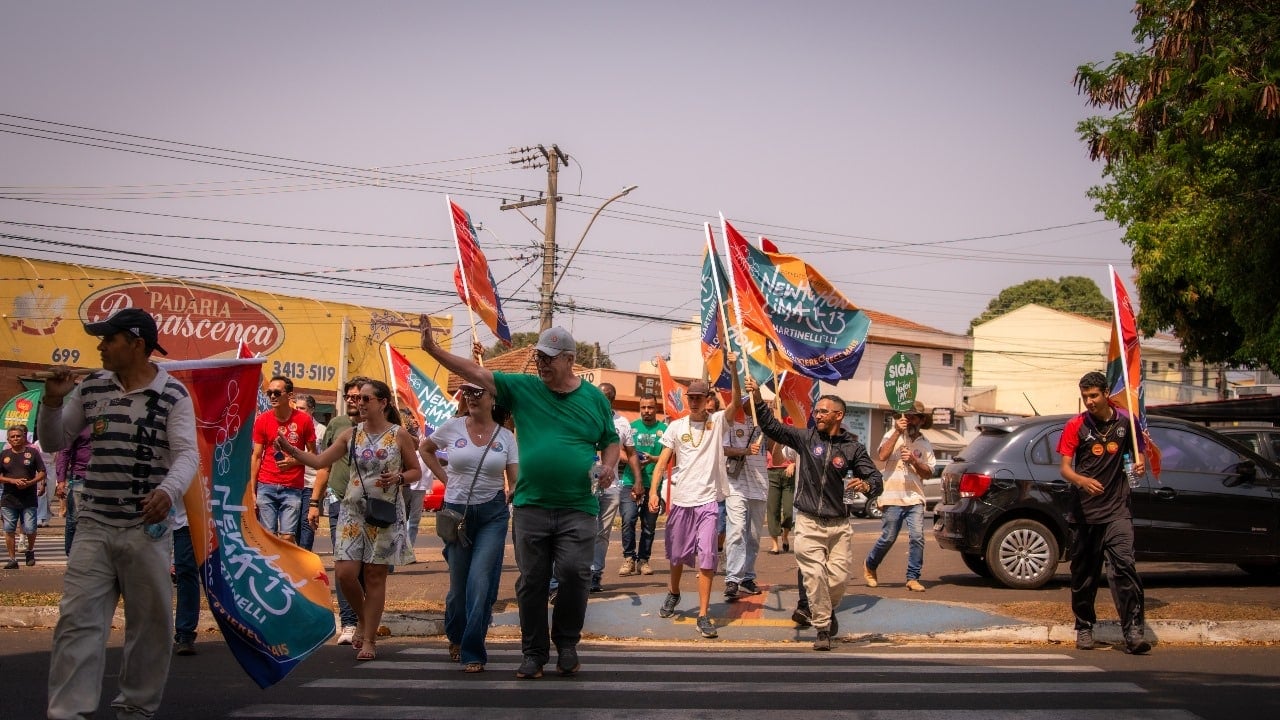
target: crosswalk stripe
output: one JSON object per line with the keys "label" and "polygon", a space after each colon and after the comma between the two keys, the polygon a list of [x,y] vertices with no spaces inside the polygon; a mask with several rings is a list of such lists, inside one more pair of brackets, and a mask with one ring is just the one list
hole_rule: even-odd
{"label": "crosswalk stripe", "polygon": [[[244,718],[307,718],[319,720],[334,718],[359,718],[363,720],[417,720],[424,717],[439,720],[467,720],[517,716],[522,720],[630,720],[648,714],[659,714],[654,708],[529,708],[420,705],[329,705],[263,704],[240,709],[229,716]],[[988,709],[972,710],[949,708],[942,714],[950,720],[1021,720],[1032,715],[1041,720],[1199,720],[1195,714],[1179,709],[1059,709],[1013,710]],[[937,711],[856,709],[821,710],[821,717],[843,720],[915,720]],[[721,716],[729,711],[718,710],[662,708],[660,713],[665,720],[690,720]],[[758,710],[735,710],[731,711],[734,720],[776,720],[784,712],[776,709]]]}
{"label": "crosswalk stripe", "polygon": [[[1060,665],[998,665],[984,664],[962,665],[936,665],[882,664],[853,667],[839,667],[823,666],[825,676],[846,675],[864,675],[870,672],[905,674],[977,674],[982,673],[999,674],[1040,672],[1066,674],[1103,672],[1101,668],[1090,666]],[[363,662],[358,667],[363,670],[447,670],[459,668],[459,664],[448,660],[432,661],[392,661]],[[688,664],[684,666],[702,673],[766,674],[777,675],[785,670],[765,665],[751,666],[720,664]],[[650,668],[633,664],[593,663],[587,666],[591,672],[633,672],[662,670],[665,668]]]}
{"label": "crosswalk stripe", "polygon": [[[1139,685],[1127,682],[1069,683],[1042,682],[1000,683],[949,683],[927,682],[909,683],[859,682],[856,689],[860,696],[871,694],[926,694],[933,695],[988,694],[997,697],[1001,694],[1078,694],[1082,692],[1101,694],[1146,693]],[[438,691],[457,690],[464,685],[458,678],[439,680],[412,678],[362,678],[324,678],[305,683],[303,687],[363,690],[367,692],[381,690],[405,690]],[[581,677],[569,680],[577,691],[602,692],[648,692],[697,693],[707,690],[706,681],[585,681]],[[778,693],[847,694],[851,689],[845,684],[825,682],[753,682],[749,683],[732,683],[734,692],[741,694]],[[465,681],[466,689],[505,690],[519,688],[530,689],[530,681],[513,678],[490,679],[494,673]],[[720,684],[716,690],[729,690],[727,684]]]}
{"label": "crosswalk stripe", "polygon": [[[699,658],[776,660],[782,655],[790,662],[807,660],[825,665],[835,662],[857,660],[907,660],[960,661],[967,660],[1074,661],[1070,654],[1056,653],[955,652],[846,652],[839,650],[827,653],[815,653],[804,646],[797,646],[794,652],[776,651],[772,652],[734,651],[699,648],[697,653],[679,652],[616,651],[579,646],[580,654],[591,659],[617,658],[666,660],[677,659],[686,662],[696,662]],[[444,646],[436,647],[410,647],[398,651],[397,655],[445,654]],[[495,658],[522,659],[519,650],[498,650],[487,653],[491,661]]]}

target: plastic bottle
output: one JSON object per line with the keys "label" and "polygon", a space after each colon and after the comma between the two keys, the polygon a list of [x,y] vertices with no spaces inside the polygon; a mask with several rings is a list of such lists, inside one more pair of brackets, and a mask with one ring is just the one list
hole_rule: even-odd
{"label": "plastic bottle", "polygon": [[1140,478],[1135,471],[1133,461],[1130,454],[1126,453],[1123,457],[1124,465],[1124,470],[1129,487],[1132,489],[1139,487],[1140,483]]}
{"label": "plastic bottle", "polygon": [[848,468],[844,476],[845,487],[843,499],[846,505],[854,505],[858,492],[849,487],[854,477],[852,470]]}

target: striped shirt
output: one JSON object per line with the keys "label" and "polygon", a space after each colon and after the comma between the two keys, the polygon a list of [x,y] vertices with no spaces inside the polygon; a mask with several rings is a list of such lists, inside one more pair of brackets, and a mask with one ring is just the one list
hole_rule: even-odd
{"label": "striped shirt", "polygon": [[90,427],[91,456],[77,505],[78,516],[93,518],[110,526],[129,527],[142,523],[142,502],[153,489],[163,489],[177,508],[198,467],[193,403],[185,386],[158,365],[156,375],[148,386],[127,393],[111,371],[98,371],[89,376],[65,398],[60,412],[41,412],[38,419],[39,434],[51,451],[67,447],[83,428]]}
{"label": "striped shirt", "polygon": [[877,500],[880,506],[908,506],[925,504],[923,481],[915,469],[901,460],[900,453],[903,446],[909,447],[914,457],[923,464],[932,468],[936,462],[931,443],[922,434],[911,441],[902,433],[894,444],[889,457],[886,461],[883,474],[884,490]]}

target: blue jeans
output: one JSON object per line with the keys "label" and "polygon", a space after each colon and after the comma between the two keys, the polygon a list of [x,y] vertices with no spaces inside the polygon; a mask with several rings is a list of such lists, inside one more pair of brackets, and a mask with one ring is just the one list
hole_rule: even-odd
{"label": "blue jeans", "polygon": [[37,529],[37,507],[13,508],[15,507],[0,507],[0,515],[3,519],[3,529],[6,534],[14,534],[20,530],[25,536],[35,536]]}
{"label": "blue jeans", "polygon": [[740,495],[733,495],[726,498],[725,505],[727,516],[725,581],[739,583],[756,578],[755,566],[759,550],[761,528],[764,521],[766,503],[764,499],[752,500]]}
{"label": "blue jeans", "polygon": [[196,638],[200,605],[200,594],[197,563],[195,558],[190,528],[186,526],[173,530],[173,546],[176,587],[175,632],[174,642],[194,642]]}
{"label": "blue jeans", "polygon": [[[336,598],[339,610],[340,623],[341,627],[355,627],[358,623],[358,615],[346,599],[335,577],[332,583],[335,590]],[[329,515],[329,521],[331,540],[331,547],[336,547],[337,525],[337,515]],[[332,508],[337,508],[338,504],[335,500]]]}
{"label": "blue jeans", "polygon": [[[620,493],[620,512],[622,519],[621,535],[624,558],[639,561],[648,561],[651,557],[651,552],[656,531],[657,513],[648,511],[647,494],[638,504],[631,492],[631,488],[621,488]],[[640,534],[638,549],[636,543],[636,528],[637,518],[640,523]]]}
{"label": "blue jeans", "polygon": [[305,488],[289,488],[279,485],[258,483],[255,500],[259,521],[265,530],[274,534],[295,536],[300,514],[304,501]]}
{"label": "blue jeans", "polygon": [[[516,587],[522,638],[522,654],[541,664],[548,662],[551,641],[558,649],[575,648],[580,639],[586,611],[595,538],[596,516],[577,510],[525,506],[514,508],[513,539],[516,562],[520,572]],[[549,582],[554,561],[559,588],[549,630],[547,622]]]}
{"label": "blue jeans", "polygon": [[873,570],[877,568],[893,545],[905,521],[909,538],[909,549],[906,576],[907,580],[918,580],[922,569],[925,545],[923,531],[923,518],[925,506],[921,503],[909,506],[883,506],[882,532],[866,558],[866,566]]}
{"label": "blue jeans", "polygon": [[465,513],[465,533],[472,545],[464,549],[456,543],[445,543],[444,554],[449,570],[450,584],[445,603],[445,634],[450,642],[461,646],[461,663],[487,663],[485,639],[492,617],[493,606],[496,601],[502,567],[509,514],[505,494],[500,492],[491,500],[468,507],[462,504],[444,503],[445,508]]}
{"label": "blue jeans", "polygon": [[424,501],[427,490],[406,490],[404,494],[407,505],[407,516],[409,539],[410,546],[416,546],[416,540],[419,533],[419,526],[424,507]]}

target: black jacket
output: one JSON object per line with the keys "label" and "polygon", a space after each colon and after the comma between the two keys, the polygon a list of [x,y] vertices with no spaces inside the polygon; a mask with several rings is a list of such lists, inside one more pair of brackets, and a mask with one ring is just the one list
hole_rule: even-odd
{"label": "black jacket", "polygon": [[756,403],[756,414],[764,435],[798,452],[794,502],[796,509],[808,515],[825,519],[847,517],[849,511],[843,500],[848,472],[871,485],[870,496],[878,496],[883,490],[883,479],[864,446],[843,428],[833,437],[821,434],[815,429],[803,429],[785,425],[776,418],[766,403]]}

